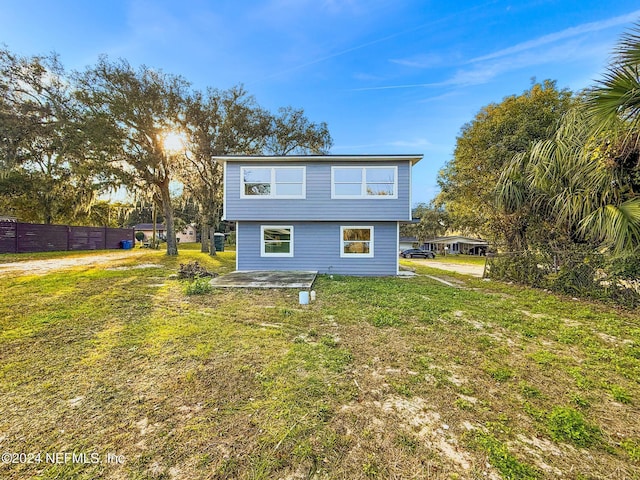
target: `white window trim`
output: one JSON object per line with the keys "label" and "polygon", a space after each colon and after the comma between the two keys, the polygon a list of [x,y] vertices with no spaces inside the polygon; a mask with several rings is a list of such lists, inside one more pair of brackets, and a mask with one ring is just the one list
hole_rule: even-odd
{"label": "white window trim", "polygon": [[228,178],[227,173],[227,161],[224,161],[223,164],[223,211],[221,220],[223,220],[223,221],[227,219],[227,184],[226,179]]}
{"label": "white window trim", "polygon": [[[340,227],[340,258],[374,258],[374,226],[370,225],[345,225]],[[370,244],[369,253],[365,254],[353,253],[344,253],[344,229],[369,229],[371,233],[370,236]]]}
{"label": "white window trim", "polygon": [[412,189],[413,184],[412,181],[412,165],[410,161],[408,162],[409,178],[409,201],[408,205],[409,209],[408,220],[412,221],[413,217],[412,207],[413,203],[412,202],[413,198]]}
{"label": "white window trim", "polygon": [[[240,198],[247,199],[306,199],[306,166],[240,166]],[[302,195],[275,195],[276,176],[275,169],[302,170]],[[261,169],[270,169],[270,195],[246,195],[245,192],[244,173],[245,169],[250,169],[254,170]]]}
{"label": "white window trim", "polygon": [[[381,200],[398,199],[398,167],[390,165],[384,166],[331,166],[331,199],[372,199]],[[370,195],[366,193],[367,180],[366,175],[367,170],[380,169],[390,169],[391,167],[394,171],[394,195]],[[362,169],[361,192],[359,195],[339,195],[335,193],[335,171],[341,169]]]}
{"label": "white window trim", "polygon": [[[260,230],[260,241],[261,257],[294,257],[294,229],[293,225],[261,225]],[[290,253],[269,253],[265,251],[265,247],[264,232],[267,229],[290,229]]]}
{"label": "white window trim", "polygon": [[[397,222],[396,235],[397,242],[396,245],[396,252],[400,252],[400,222]],[[400,275],[400,267],[399,260],[400,256],[396,253],[396,275]]]}

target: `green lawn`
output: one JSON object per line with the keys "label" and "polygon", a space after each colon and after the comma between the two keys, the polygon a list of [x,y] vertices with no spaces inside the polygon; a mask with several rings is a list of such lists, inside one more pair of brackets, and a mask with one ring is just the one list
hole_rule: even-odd
{"label": "green lawn", "polygon": [[[212,259],[194,246],[182,246],[179,258],[167,258],[162,251],[133,250],[128,258],[96,267],[80,266],[43,275],[3,273],[0,279],[0,452],[42,453],[30,463],[0,463],[0,479],[130,479],[417,478],[509,478],[640,479],[640,317],[637,312],[622,311],[525,288],[473,279],[417,265],[417,271],[449,279],[457,289],[426,277],[374,279],[320,276],[316,282],[317,302],[300,307],[296,290],[216,290],[206,295],[186,295],[187,282],[167,279],[182,263],[197,260],[212,271],[233,271],[236,253],[225,252]],[[49,456],[60,452],[87,454],[86,462]],[[107,453],[119,456],[107,463]]]}

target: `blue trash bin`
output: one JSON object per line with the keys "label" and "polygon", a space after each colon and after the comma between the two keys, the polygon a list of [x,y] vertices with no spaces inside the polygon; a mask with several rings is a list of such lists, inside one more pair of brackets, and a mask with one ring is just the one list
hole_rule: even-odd
{"label": "blue trash bin", "polygon": [[132,240],[123,240],[120,242],[121,244],[122,249],[132,249],[133,245],[133,244]]}

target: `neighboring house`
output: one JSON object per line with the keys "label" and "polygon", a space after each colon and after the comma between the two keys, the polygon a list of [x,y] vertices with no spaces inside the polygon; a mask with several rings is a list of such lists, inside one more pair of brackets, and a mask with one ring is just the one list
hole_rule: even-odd
{"label": "neighboring house", "polygon": [[[134,225],[134,238],[136,233],[140,231],[144,234],[143,242],[147,242],[153,239],[153,223],[144,223],[140,224]],[[156,237],[159,239],[166,239],[166,227],[162,224],[156,224]]]}
{"label": "neighboring house", "polygon": [[[182,231],[176,231],[176,237],[180,243],[187,243],[196,242],[196,228],[192,225],[186,225]],[[145,236],[143,241],[150,241],[153,237],[153,223],[145,223],[136,225],[133,227],[135,232],[142,231]],[[156,235],[158,239],[166,240],[166,228],[164,224],[156,224]]]}
{"label": "neighboring house", "polygon": [[195,243],[197,240],[197,234],[195,226],[191,225],[187,225],[180,231],[176,231],[176,238],[182,243]]}
{"label": "neighboring house", "polygon": [[449,236],[445,237],[439,237],[426,240],[423,244],[424,249],[433,251],[442,254],[457,254],[480,255],[486,254],[488,246],[488,242],[478,239],[460,236]]}
{"label": "neighboring house", "polygon": [[306,156],[221,156],[214,159],[224,163],[224,206],[223,219],[236,222],[236,269],[240,271],[259,270],[310,270],[325,273],[356,275],[396,275],[398,271],[399,223],[411,221],[411,168],[423,155],[311,155]]}
{"label": "neighboring house", "polygon": [[413,248],[418,242],[418,241],[417,237],[411,236],[400,236],[399,241],[399,251],[402,251]]}

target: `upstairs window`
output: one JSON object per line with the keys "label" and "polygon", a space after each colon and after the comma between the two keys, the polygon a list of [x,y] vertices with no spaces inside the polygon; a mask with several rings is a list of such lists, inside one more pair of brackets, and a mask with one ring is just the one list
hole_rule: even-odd
{"label": "upstairs window", "polygon": [[337,199],[361,199],[366,198],[393,199],[397,198],[397,167],[393,166],[373,166],[369,167],[332,167],[332,198]]}
{"label": "upstairs window", "polygon": [[302,166],[300,167],[241,167],[241,198],[269,198],[302,199],[306,196],[306,168]]}

